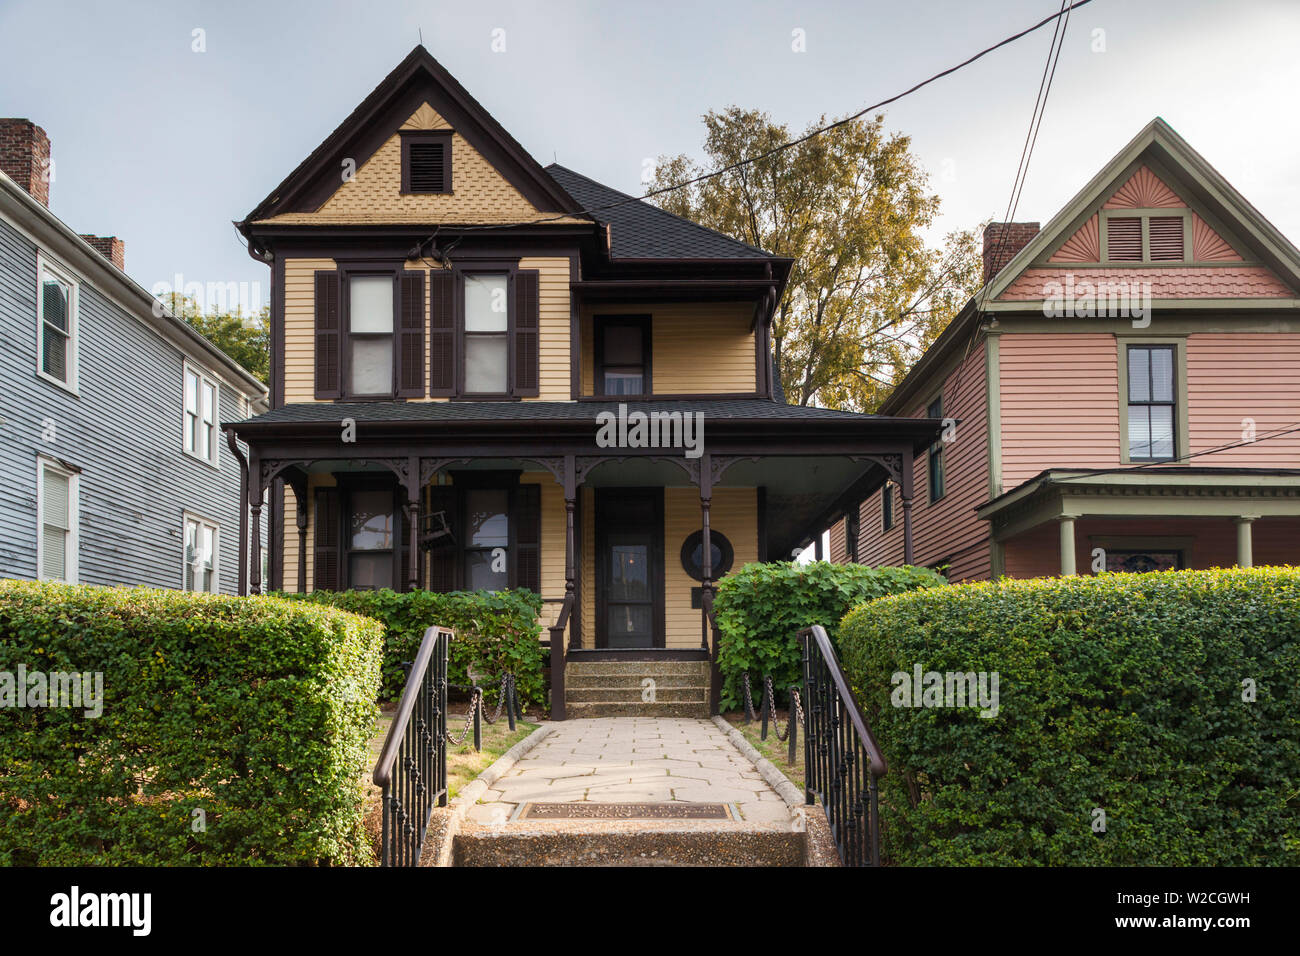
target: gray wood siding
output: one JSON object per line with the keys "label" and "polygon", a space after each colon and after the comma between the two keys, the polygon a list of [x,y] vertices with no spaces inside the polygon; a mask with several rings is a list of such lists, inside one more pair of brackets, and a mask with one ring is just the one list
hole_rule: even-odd
{"label": "gray wood siding", "polygon": [[[38,453],[80,468],[78,574],[79,583],[180,588],[183,584],[183,512],[188,511],[220,525],[218,567],[221,591],[233,594],[238,584],[239,470],[221,435],[217,469],[182,452],[183,353],[175,346],[86,282],[79,284],[78,397],[36,375],[37,250],[31,239],[0,219],[0,463],[0,577],[36,578],[36,486]],[[247,417],[242,393],[220,383],[220,425]],[[43,442],[44,421],[55,424],[55,441]],[[213,375],[210,362],[192,363]]]}

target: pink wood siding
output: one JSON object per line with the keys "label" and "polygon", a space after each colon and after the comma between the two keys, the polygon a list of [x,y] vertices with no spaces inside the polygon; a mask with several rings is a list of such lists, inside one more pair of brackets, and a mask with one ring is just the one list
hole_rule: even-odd
{"label": "pink wood siding", "polygon": [[[1076,565],[1081,573],[1091,573],[1093,543],[1088,537],[1194,537],[1186,559],[1190,568],[1232,567],[1236,561],[1236,530],[1234,522],[1227,518],[1181,519],[1154,519],[1134,520],[1102,519],[1082,519],[1076,522]],[[1004,543],[1005,572],[1009,577],[1021,578],[1059,575],[1058,526],[1052,521],[1009,540]],[[1252,530],[1253,564],[1258,565],[1300,564],[1300,518],[1277,518],[1257,519]]]}
{"label": "pink wood siding", "polygon": [[1257,443],[1194,458],[1196,466],[1300,468],[1300,432],[1259,441],[1264,436],[1296,426],[1300,419],[1300,333],[1208,333],[1189,336],[1187,347],[1188,408],[1190,449],[1192,454],[1243,440],[1243,419],[1254,419]]}
{"label": "pink wood siding", "polygon": [[1000,361],[1003,491],[1008,491],[1049,467],[1106,468],[1119,466],[1120,443],[1119,434],[1117,345],[1113,335],[1094,333],[1005,333],[999,340]]}
{"label": "pink wood siding", "polygon": [[[943,383],[944,416],[958,421],[954,440],[945,445],[945,496],[933,505],[928,501],[928,458],[924,453],[916,459],[913,516],[914,563],[923,566],[946,560],[950,563],[949,578],[954,581],[989,578],[990,562],[986,525],[975,516],[974,509],[988,499],[986,378],[984,349],[981,343]],[[859,560],[866,565],[898,565],[903,563],[903,512],[898,490],[894,491],[893,527],[887,533],[881,530],[881,494],[877,491],[862,507]],[[923,417],[931,395],[907,413],[914,417]]]}
{"label": "pink wood siding", "polygon": [[826,560],[835,563],[846,563],[848,557],[846,543],[846,519],[839,519],[829,530],[829,545]]}

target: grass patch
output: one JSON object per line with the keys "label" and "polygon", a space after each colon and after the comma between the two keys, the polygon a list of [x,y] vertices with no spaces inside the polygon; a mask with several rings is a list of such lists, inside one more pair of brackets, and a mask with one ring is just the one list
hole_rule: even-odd
{"label": "grass patch", "polygon": [[[774,724],[770,722],[766,741],[760,739],[761,731],[761,719],[755,719],[751,724],[745,721],[743,711],[734,711],[724,714],[724,718],[743,735],[762,757],[767,759],[791,781],[798,790],[803,791],[805,779],[804,762],[804,744],[802,730],[796,747],[796,760],[792,764],[788,759],[788,739],[784,742],[778,740]],[[784,731],[788,715],[786,711],[778,709],[775,713],[776,721]]]}

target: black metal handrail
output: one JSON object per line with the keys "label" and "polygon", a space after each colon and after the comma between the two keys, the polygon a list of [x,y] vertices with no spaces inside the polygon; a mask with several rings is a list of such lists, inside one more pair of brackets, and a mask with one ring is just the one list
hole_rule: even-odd
{"label": "black metal handrail", "polygon": [[841,860],[848,866],[880,865],[880,828],[877,780],[888,772],[886,762],[850,690],[829,637],[822,626],[815,625],[799,632],[803,660],[805,731],[805,794],[808,805],[820,798]]}
{"label": "black metal handrail", "polygon": [[454,633],[446,628],[431,625],[425,632],[371,779],[382,790],[382,813],[380,862],[382,866],[417,866],[433,808],[447,806],[446,740],[448,647]]}

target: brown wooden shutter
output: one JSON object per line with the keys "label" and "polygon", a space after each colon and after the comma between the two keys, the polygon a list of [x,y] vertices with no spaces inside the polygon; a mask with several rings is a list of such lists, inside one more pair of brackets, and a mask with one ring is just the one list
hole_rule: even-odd
{"label": "brown wooden shutter", "polygon": [[449,486],[432,486],[429,490],[428,505],[431,525],[441,526],[436,513],[443,512],[447,525],[451,528],[454,544],[442,539],[435,540],[428,556],[428,588],[433,591],[446,592],[457,590],[457,560],[459,553],[459,531],[457,519],[457,501],[455,489]]}
{"label": "brown wooden shutter", "polygon": [[529,589],[540,594],[540,486],[535,484],[521,484],[515,490],[515,507],[513,517],[515,524],[515,587]]}
{"label": "brown wooden shutter", "polygon": [[1142,257],[1142,223],[1140,217],[1113,217],[1108,220],[1107,237],[1108,259],[1118,261],[1140,261]]}
{"label": "brown wooden shutter", "polygon": [[313,585],[315,590],[337,590],[339,586],[340,538],[340,496],[337,488],[318,488],[315,493],[314,538],[314,562]]}
{"label": "brown wooden shutter", "polygon": [[402,272],[400,291],[400,324],[397,338],[399,378],[397,396],[408,398],[423,398],[425,394],[425,357],[424,344],[425,310],[424,272]]}
{"label": "brown wooden shutter", "polygon": [[1182,261],[1184,257],[1184,221],[1182,215],[1173,217],[1151,217],[1148,223],[1150,259],[1154,261]]}
{"label": "brown wooden shutter", "polygon": [[514,370],[512,395],[518,397],[538,396],[539,392],[539,272],[535,270],[521,270],[515,273],[514,289],[515,305],[514,328]]}
{"label": "brown wooden shutter", "polygon": [[449,270],[430,272],[430,308],[429,341],[430,373],[429,392],[430,396],[451,396],[455,394],[455,337],[454,274]]}
{"label": "brown wooden shutter", "polygon": [[341,397],[339,301],[339,279],[336,271],[316,271],[315,275],[314,292],[315,324],[315,399],[333,399]]}

